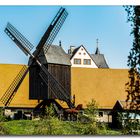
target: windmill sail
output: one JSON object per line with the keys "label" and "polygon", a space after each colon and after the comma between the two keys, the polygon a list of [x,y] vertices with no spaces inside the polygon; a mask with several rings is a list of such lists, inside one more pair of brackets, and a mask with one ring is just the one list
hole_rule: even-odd
{"label": "windmill sail", "polygon": [[[53,95],[57,98],[66,101],[69,107],[72,108],[74,107],[69,98],[69,97],[65,96],[67,95],[67,91],[65,89],[53,76],[47,69],[37,58],[41,50],[45,46],[47,47],[43,49],[46,51],[52,43],[54,39],[59,31],[66,18],[68,14],[65,9],[66,8],[60,8],[60,9],[43,36],[40,41],[36,48],[36,53],[32,54],[31,53],[30,51],[33,47],[33,45],[14,27],[9,23],[8,23],[6,28],[5,31],[7,34],[17,45],[26,55],[30,55],[30,57],[34,59],[41,69],[40,73],[39,74],[47,86],[48,84],[48,79],[49,81],[49,85],[54,94]],[[18,80],[18,78],[15,78],[14,82],[11,85],[9,90],[7,91],[2,99],[3,103],[6,105],[8,105],[9,101],[12,100],[13,94],[16,90],[18,87],[14,85],[15,82],[17,86],[18,85],[21,83],[21,80]],[[27,70],[23,78],[20,78],[23,80],[26,74],[27,74]],[[28,68],[32,65],[33,61],[32,62]],[[9,94],[10,89],[14,89],[12,90]]]}
{"label": "windmill sail", "polygon": [[41,50],[44,46],[45,53],[46,53],[49,47],[52,43],[58,33],[64,22],[68,14],[65,8],[60,8],[60,9],[56,15],[48,28],[44,34],[36,48],[37,50],[36,54],[34,55],[37,56],[40,52]]}
{"label": "windmill sail", "polygon": [[14,97],[16,93],[16,92],[21,84],[28,71],[28,68],[25,66],[24,65],[20,71],[11,84],[4,94],[1,98],[2,99],[0,99],[5,106],[8,106]]}
{"label": "windmill sail", "polygon": [[28,55],[28,51],[31,51],[32,50],[34,46],[19,32],[12,24],[8,23],[7,24],[7,25],[5,29],[5,32],[17,45],[26,55]]}

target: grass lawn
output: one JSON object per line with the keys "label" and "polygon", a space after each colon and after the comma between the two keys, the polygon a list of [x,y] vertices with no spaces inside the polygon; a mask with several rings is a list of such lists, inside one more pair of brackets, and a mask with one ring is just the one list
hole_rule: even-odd
{"label": "grass lawn", "polygon": [[[3,126],[6,130],[8,132],[6,135],[121,135],[121,133],[122,132],[113,130],[105,129],[99,129],[99,127],[96,131],[96,128],[92,127],[87,124],[81,124],[78,122],[68,122],[60,121],[57,119],[52,119],[50,120],[17,120],[5,122],[0,123],[0,126]],[[95,130],[95,134],[94,133]]]}

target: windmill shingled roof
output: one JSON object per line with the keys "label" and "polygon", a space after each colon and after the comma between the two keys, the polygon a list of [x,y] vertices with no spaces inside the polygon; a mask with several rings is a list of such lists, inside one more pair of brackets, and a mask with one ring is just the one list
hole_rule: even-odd
{"label": "windmill shingled roof", "polygon": [[[51,63],[54,64],[71,65],[70,59],[68,55],[66,53],[61,46],[53,45],[51,45],[47,51],[45,55],[43,50],[41,50],[41,51],[38,57],[38,58],[41,62],[43,64]],[[30,62],[31,61],[33,60],[29,60],[29,64]]]}
{"label": "windmill shingled roof", "polygon": [[53,45],[51,45],[51,46],[46,53],[45,56],[48,63],[60,64],[67,65],[71,65],[71,64],[70,60],[68,56],[61,46]]}

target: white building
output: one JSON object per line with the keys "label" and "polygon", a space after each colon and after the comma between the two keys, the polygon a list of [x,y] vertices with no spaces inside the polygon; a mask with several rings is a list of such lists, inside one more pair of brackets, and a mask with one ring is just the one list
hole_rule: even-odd
{"label": "white building", "polygon": [[95,53],[96,54],[92,54],[88,53],[88,52],[82,44],[81,46],[76,48],[77,47],[72,46],[71,45],[69,50],[68,51],[69,56],[70,54],[70,58],[72,66],[73,67],[78,67],[93,68],[109,68],[107,63],[103,54],[100,54],[100,52],[98,46],[97,47]]}
{"label": "white building", "polygon": [[94,68],[99,68],[97,66],[90,55],[84,47],[82,44],[80,47],[73,49],[75,48],[71,47],[69,52],[71,52],[71,60],[70,58],[72,66],[73,67],[79,67]]}

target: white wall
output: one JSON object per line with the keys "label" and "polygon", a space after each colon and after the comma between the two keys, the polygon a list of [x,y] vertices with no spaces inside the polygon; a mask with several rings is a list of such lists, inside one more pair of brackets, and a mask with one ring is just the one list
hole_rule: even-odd
{"label": "white wall", "polygon": [[[71,60],[72,67],[80,67],[93,68],[99,68],[97,66],[91,58],[84,48],[84,47],[81,46],[80,48],[76,53]],[[84,59],[90,59],[91,61],[91,65],[84,65],[83,62]],[[75,58],[80,59],[81,59],[81,64],[74,64],[74,60]],[[85,56],[84,54],[85,52]],[[79,54],[80,53],[82,54]]]}
{"label": "white wall", "polygon": [[[100,115],[95,116],[98,118],[96,118],[98,122],[101,122],[112,123],[112,115],[110,115],[111,110],[102,110],[101,112],[103,112],[103,116],[98,116]],[[99,111],[100,113],[100,109]]]}

